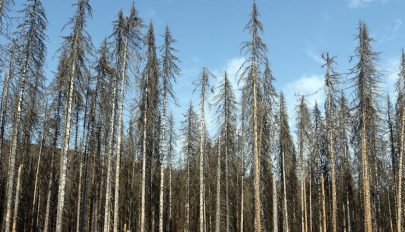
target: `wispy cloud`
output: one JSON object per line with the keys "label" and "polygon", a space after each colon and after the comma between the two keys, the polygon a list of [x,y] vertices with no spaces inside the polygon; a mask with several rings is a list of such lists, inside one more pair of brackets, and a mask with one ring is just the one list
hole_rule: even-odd
{"label": "wispy cloud", "polygon": [[318,49],[315,49],[313,45],[311,43],[307,43],[305,50],[306,55],[314,61],[319,64],[324,64],[324,62],[321,57],[321,52],[319,51],[315,51]]}
{"label": "wispy cloud", "polygon": [[324,82],[324,77],[321,75],[303,75],[298,79],[293,81],[286,84],[282,89],[283,93],[284,93],[288,109],[288,112],[291,126],[294,126],[293,122],[295,122],[296,115],[295,110],[297,103],[298,98],[303,95],[305,96],[310,108],[316,104],[314,103],[322,104],[325,98],[325,95],[323,90]]}
{"label": "wispy cloud", "polygon": [[383,77],[382,84],[384,88],[383,89],[387,91],[393,98],[396,94],[395,89],[395,84],[397,81],[399,77],[400,69],[400,57],[390,57],[384,65],[383,63],[383,68],[382,73],[383,71]]}
{"label": "wispy cloud", "polygon": [[390,1],[388,0],[347,0],[348,4],[348,7],[352,9],[355,9],[369,6],[372,3],[384,3]]}
{"label": "wispy cloud", "polygon": [[398,32],[399,32],[401,28],[403,23],[402,19],[398,19],[400,18],[396,19],[392,26],[386,28],[386,31],[381,38],[378,39],[378,42],[382,43],[391,41],[397,38],[398,36]]}

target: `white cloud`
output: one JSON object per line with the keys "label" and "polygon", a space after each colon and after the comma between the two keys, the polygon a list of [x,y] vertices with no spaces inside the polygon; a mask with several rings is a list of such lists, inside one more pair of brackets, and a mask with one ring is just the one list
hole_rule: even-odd
{"label": "white cloud", "polygon": [[381,43],[392,41],[398,37],[398,33],[402,26],[403,22],[401,19],[396,19],[393,25],[389,27],[386,28],[386,32],[383,33],[383,36],[380,37],[382,38],[374,37],[379,39],[376,40]]}
{"label": "white cloud", "polygon": [[389,1],[390,0],[347,0],[348,4],[348,7],[352,9],[360,8],[369,6],[370,4],[374,2],[381,3],[385,3]]}
{"label": "white cloud", "polygon": [[382,86],[384,90],[388,92],[391,96],[392,97],[394,97],[396,93],[395,90],[395,84],[397,81],[399,77],[400,67],[400,57],[392,57],[387,60],[387,61],[383,66],[383,71]]}
{"label": "white cloud", "polygon": [[314,49],[314,47],[311,42],[310,44],[309,41],[306,45],[305,51],[306,55],[314,61],[319,64],[324,64],[324,62],[322,58],[321,57],[321,51],[314,51],[320,49]]}
{"label": "white cloud", "polygon": [[282,88],[283,94],[284,92],[286,103],[288,108],[288,112],[290,121],[290,126],[294,127],[295,117],[295,111],[298,99],[300,96],[304,95],[308,103],[309,107],[313,107],[317,102],[319,107],[321,107],[324,101],[325,97],[323,89],[324,83],[324,77],[321,75],[304,75],[298,79],[288,83]]}
{"label": "white cloud", "polygon": [[394,33],[399,31],[399,30],[401,27],[403,23],[404,22],[400,19],[397,19],[394,26],[393,31]]}
{"label": "white cloud", "polygon": [[194,56],[190,59],[192,59],[192,62],[196,63],[200,63],[201,60],[200,60],[199,56]]}

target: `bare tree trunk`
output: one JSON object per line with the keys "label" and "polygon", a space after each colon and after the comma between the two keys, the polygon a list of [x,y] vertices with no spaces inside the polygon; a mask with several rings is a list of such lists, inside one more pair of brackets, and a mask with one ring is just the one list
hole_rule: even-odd
{"label": "bare tree trunk", "polygon": [[283,221],[284,223],[283,227],[285,232],[289,232],[288,214],[287,207],[288,207],[287,202],[287,198],[286,181],[285,166],[285,162],[284,151],[282,151],[282,169],[283,187],[283,201],[284,199],[283,206],[283,211],[284,219]]}
{"label": "bare tree trunk", "polygon": [[54,155],[53,153],[51,160],[52,158],[51,165],[51,174],[49,178],[47,195],[46,208],[45,213],[45,217],[44,228],[43,229],[45,232],[49,230],[50,212],[50,208],[52,192],[53,174],[54,159]]}
{"label": "bare tree trunk", "polygon": [[113,94],[110,123],[107,147],[107,165],[106,184],[105,203],[104,222],[104,226],[103,231],[105,232],[109,232],[110,230],[110,222],[111,218],[110,214],[111,208],[110,202],[111,198],[111,178],[112,166],[111,168],[113,148],[115,129],[115,122],[116,104],[118,84],[118,75],[117,71],[114,75],[114,81]]}
{"label": "bare tree trunk", "polygon": [[18,212],[20,196],[21,178],[21,174],[23,166],[21,165],[20,165],[18,170],[17,179],[17,183],[15,197],[14,213],[13,220],[12,231],[15,232],[17,231],[18,216]]}
{"label": "bare tree trunk", "polygon": [[204,184],[204,160],[205,150],[204,152],[205,144],[205,94],[203,89],[200,104],[200,144],[199,175],[200,188],[199,201],[199,207],[200,205],[199,213],[199,217],[200,231],[198,232],[203,232],[205,231],[204,220],[205,204],[204,199],[205,201]]}
{"label": "bare tree trunk", "polygon": [[[228,158],[229,160],[228,153],[228,118],[225,118],[225,163],[225,194],[226,214],[226,230],[224,231],[229,232],[230,230],[230,216],[229,193],[229,169]],[[226,96],[225,99],[225,105],[227,105],[226,100]]]}
{"label": "bare tree trunk", "polygon": [[337,208],[336,197],[336,186],[335,167],[334,146],[334,139],[333,135],[334,131],[333,130],[332,119],[331,110],[332,108],[331,97],[329,97],[328,104],[329,111],[328,115],[329,121],[328,119],[329,127],[329,133],[328,138],[329,136],[329,142],[331,169],[331,181],[332,201],[332,232],[336,232],[337,228],[336,215]]}
{"label": "bare tree trunk", "polygon": [[347,194],[346,202],[347,218],[347,228],[348,226],[347,232],[351,232],[351,227],[350,212],[350,207],[348,193]]}
{"label": "bare tree trunk", "polygon": [[[367,147],[367,143],[366,126],[365,113],[363,108],[362,113],[362,150],[361,149],[362,157],[362,168],[363,180],[364,202],[364,228],[365,232],[371,232],[372,230],[371,210],[370,195],[370,188],[369,179],[368,168]],[[402,178],[397,178],[400,179]]]}
{"label": "bare tree trunk", "polygon": [[[259,146],[258,141],[258,130],[257,125],[258,127],[257,112],[258,103],[257,100],[257,89],[256,76],[257,72],[255,69],[253,72],[253,123],[254,155],[254,194],[255,216],[255,231],[257,232],[261,232],[261,216],[260,212],[261,208],[260,195],[260,169],[259,158],[260,160],[258,147]],[[254,69],[256,68],[256,64],[254,60]]]}
{"label": "bare tree trunk", "polygon": [[404,130],[405,126],[405,106],[403,106],[402,113],[402,119],[401,138],[401,142],[399,158],[398,176],[397,195],[397,231],[402,231],[402,188],[403,164],[403,159],[405,142],[404,140],[405,134]]}
{"label": "bare tree trunk", "polygon": [[325,189],[324,176],[321,170],[321,190],[322,208],[322,230],[323,232],[327,232],[327,222],[326,205],[326,200]]}
{"label": "bare tree trunk", "polygon": [[[23,68],[19,85],[19,91],[18,91],[16,107],[14,114],[14,120],[12,132],[12,137],[11,148],[9,158],[8,180],[7,183],[7,195],[5,219],[5,232],[9,232],[10,230],[11,211],[13,187],[15,171],[15,165],[17,149],[18,138],[18,134],[21,118],[21,112],[23,96],[24,91],[26,83],[28,64],[27,65],[28,59],[28,54],[26,54],[23,63]],[[28,49],[31,47],[29,42],[28,44]]]}
{"label": "bare tree trunk", "polygon": [[273,210],[273,230],[274,232],[278,232],[278,206],[277,186],[277,182],[276,177],[274,171],[272,174],[272,187],[273,191],[272,192]]}
{"label": "bare tree trunk", "polygon": [[167,119],[166,121],[167,115],[167,96],[166,89],[162,90],[164,91],[163,96],[164,94],[163,105],[162,126],[162,136],[161,147],[160,168],[160,186],[159,207],[159,232],[163,232],[164,227],[163,226],[163,220],[164,200],[164,164],[166,152],[166,125]]}
{"label": "bare tree trunk", "polygon": [[187,172],[186,189],[186,202],[185,206],[186,216],[185,214],[186,219],[185,232],[188,232],[190,228],[190,157],[189,152],[188,150],[187,159]]}
{"label": "bare tree trunk", "polygon": [[388,196],[388,203],[389,215],[390,231],[391,232],[395,231],[394,230],[394,227],[392,219],[392,216],[391,203],[389,195]]}
{"label": "bare tree trunk", "polygon": [[[32,208],[33,209],[32,212],[31,227],[33,230],[34,226],[35,208],[36,208],[38,193],[38,180],[42,156],[45,137],[46,130],[45,126],[45,122],[46,124],[48,120],[48,114],[47,112],[45,119],[43,127],[43,131],[41,137],[41,142],[39,150],[38,160],[35,174],[34,187],[34,192]],[[46,106],[45,109],[45,110],[49,110]],[[39,211],[36,213],[39,214]],[[37,217],[38,219],[38,214]]]}
{"label": "bare tree trunk", "polygon": [[[147,132],[146,134],[147,122],[147,114],[148,110],[147,105],[147,100],[145,96],[145,106],[143,118],[143,138],[142,165],[142,172],[141,201],[141,209],[140,228],[140,232],[144,232],[145,230],[145,200],[146,180],[146,138]],[[148,90],[146,90],[146,95],[148,92]]]}
{"label": "bare tree trunk", "polygon": [[312,202],[312,165],[311,164],[308,165],[311,165],[309,168],[309,232],[312,232],[313,222],[313,217]]}
{"label": "bare tree trunk", "polygon": [[[303,137],[301,133],[300,134],[300,149],[301,167],[301,189],[300,193],[301,207],[301,231],[304,232],[305,232],[306,225],[305,222],[305,199],[304,194],[305,196],[305,181],[304,158],[303,149],[304,151],[303,144]],[[299,130],[302,131],[302,130],[303,129]]]}
{"label": "bare tree trunk", "polygon": [[170,231],[172,227],[172,153],[171,155],[172,151],[173,150],[169,149],[168,154],[168,159],[169,177],[169,229],[168,227],[169,231]]}
{"label": "bare tree trunk", "polygon": [[217,174],[216,193],[216,217],[215,232],[220,232],[220,226],[221,208],[221,200],[220,202],[221,196],[221,161],[220,157],[221,149],[221,135],[219,135],[218,140],[218,144],[217,163]]}
{"label": "bare tree trunk", "polygon": [[[11,64],[10,67],[8,71],[3,84],[3,88],[1,102],[1,115],[0,134],[0,156],[2,156],[3,152],[4,132],[5,131],[6,115],[8,111],[8,104],[9,88],[11,77]],[[4,167],[4,171],[6,168],[7,167]]]}
{"label": "bare tree trunk", "polygon": [[65,126],[63,134],[60,163],[60,171],[58,193],[57,213],[56,220],[56,232],[62,232],[63,214],[64,205],[65,189],[66,181],[67,159],[68,159],[67,155],[69,147],[70,136],[71,118],[72,114],[73,98],[74,87],[76,71],[76,61],[78,49],[77,47],[78,39],[78,35],[76,32],[74,36],[73,47],[73,53],[71,59],[72,64],[71,69],[69,75],[69,85],[68,94],[65,113],[65,121],[64,119]]}
{"label": "bare tree trunk", "polygon": [[116,161],[116,170],[115,181],[114,214],[114,218],[113,231],[118,232],[119,222],[119,199],[120,177],[120,163],[121,151],[122,131],[123,109],[125,89],[126,72],[127,60],[127,56],[128,46],[129,40],[127,35],[125,41],[123,57],[122,64],[121,76],[120,97],[119,101],[118,118],[117,140]]}
{"label": "bare tree trunk", "polygon": [[79,232],[80,230],[80,222],[81,204],[81,200],[82,184],[83,168],[83,164],[84,163],[80,162],[79,173],[78,194],[77,192],[77,207],[76,224],[76,232]]}

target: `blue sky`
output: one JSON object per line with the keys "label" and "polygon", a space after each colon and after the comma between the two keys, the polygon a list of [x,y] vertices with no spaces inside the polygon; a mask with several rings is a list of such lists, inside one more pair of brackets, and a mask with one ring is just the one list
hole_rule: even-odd
{"label": "blue sky", "polygon": [[[383,74],[384,85],[392,86],[398,69],[400,53],[405,41],[404,15],[405,0],[313,0],[309,1],[295,0],[257,0],[261,20],[264,25],[264,40],[268,46],[271,65],[276,80],[275,84],[278,91],[282,90],[285,92],[290,114],[293,114],[296,99],[295,94],[305,94],[312,93],[323,87],[320,52],[327,51],[338,58],[337,71],[344,73],[355,64],[347,62],[353,53],[357,42],[355,38],[359,21],[362,20],[368,24],[370,33],[375,38],[374,49],[381,52],[380,70]],[[198,78],[201,67],[205,66],[221,77],[224,70],[228,70],[233,80],[236,71],[243,59],[240,53],[241,43],[249,38],[243,30],[250,14],[252,1],[238,0],[140,0],[134,2],[141,17],[147,23],[153,19],[159,47],[161,43],[161,36],[167,24],[170,27],[174,37],[178,41],[175,45],[178,51],[182,73],[175,88],[181,107],[172,107],[177,121],[182,120],[182,114],[191,97],[196,103],[198,95],[192,96],[193,85],[192,81]],[[69,30],[61,31],[63,26],[73,14],[72,0],[43,0],[49,21],[48,34],[48,54],[46,72],[49,78],[54,78],[52,73],[56,70],[57,58],[56,50],[61,46],[61,36],[68,34]],[[111,23],[121,8],[128,13],[132,0],[92,0],[93,18],[89,19],[87,30],[93,38],[94,45],[98,47],[104,37],[111,33]],[[322,101],[323,95],[321,91],[309,99],[312,104],[315,100]],[[19,9],[24,1],[17,0],[15,8]],[[208,119],[211,129],[212,120]],[[392,87],[383,91],[392,91]]]}

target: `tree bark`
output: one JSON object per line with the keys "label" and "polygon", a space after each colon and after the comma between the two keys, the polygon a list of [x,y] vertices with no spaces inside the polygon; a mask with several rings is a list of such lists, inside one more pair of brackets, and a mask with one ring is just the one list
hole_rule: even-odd
{"label": "tree bark", "polygon": [[220,232],[220,226],[221,208],[221,200],[220,202],[221,196],[221,161],[220,157],[221,149],[221,137],[219,134],[218,140],[218,144],[217,163],[217,174],[216,193],[216,217],[215,232]]}
{"label": "tree bark", "polygon": [[283,209],[284,221],[283,219],[284,224],[284,228],[285,232],[289,232],[288,212],[287,209],[288,205],[287,204],[287,197],[286,182],[285,165],[285,158],[284,151],[282,151],[282,169],[283,187],[283,201],[284,199],[283,205]]}
{"label": "tree bark", "polygon": [[370,197],[370,188],[369,179],[368,168],[367,147],[366,122],[365,117],[366,119],[366,116],[363,108],[362,113],[362,136],[361,134],[362,149],[361,154],[362,152],[362,170],[363,181],[364,203],[364,231],[367,232],[372,232],[371,208]]}
{"label": "tree bark", "polygon": [[110,232],[110,222],[111,218],[110,213],[111,208],[110,210],[111,204],[110,206],[111,192],[111,175],[112,169],[111,165],[112,161],[113,145],[114,141],[115,127],[116,101],[117,97],[118,81],[118,74],[119,73],[115,72],[114,77],[113,95],[111,113],[110,124],[109,129],[110,131],[108,136],[107,151],[107,163],[106,186],[105,200],[104,225],[104,229],[103,227],[104,232]]}
{"label": "tree bark", "polygon": [[405,126],[405,106],[404,104],[402,111],[402,115],[401,136],[399,160],[398,172],[397,199],[397,231],[402,231],[402,189],[403,163],[403,159],[405,142],[404,140],[405,134],[404,130]]}
{"label": "tree bark", "polygon": [[274,171],[272,174],[272,186],[273,192],[272,190],[273,211],[273,230],[274,232],[278,232],[278,205],[277,186],[277,182],[276,177]]}
{"label": "tree bark", "polygon": [[17,231],[18,216],[18,212],[20,196],[21,180],[21,174],[23,166],[21,165],[20,165],[18,170],[17,179],[17,183],[15,197],[14,213],[13,220],[12,231],[15,232]]}
{"label": "tree bark", "polygon": [[124,102],[125,88],[126,73],[128,44],[129,42],[128,36],[125,37],[125,42],[123,54],[121,76],[120,97],[119,101],[118,118],[117,138],[116,163],[115,187],[114,208],[114,218],[113,231],[118,232],[119,222],[119,199],[120,177],[120,163],[121,153],[122,133],[123,107]]}

